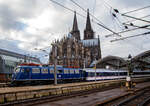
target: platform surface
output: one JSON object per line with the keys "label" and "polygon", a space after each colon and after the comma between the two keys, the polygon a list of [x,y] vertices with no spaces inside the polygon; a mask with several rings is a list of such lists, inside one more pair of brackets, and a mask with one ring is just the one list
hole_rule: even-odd
{"label": "platform surface", "polygon": [[[109,99],[113,97],[116,97],[123,94],[127,93],[126,89],[124,88],[115,88],[117,89],[113,89],[105,91],[95,93],[87,95],[74,97],[72,98],[61,100],[53,102],[49,102],[37,105],[35,106],[95,106],[93,105],[99,102],[101,102],[107,99]],[[136,85],[135,89],[140,89],[145,87],[150,86],[150,82],[144,82],[146,83],[141,83],[137,85]]]}
{"label": "platform surface", "polygon": [[114,81],[112,82],[117,81],[119,80],[108,80],[110,81],[106,80],[108,81],[98,81],[94,82],[96,81],[90,82],[85,82],[71,83],[63,84],[53,85],[55,84],[45,85],[32,86],[28,86],[16,87],[4,87],[0,88],[0,94],[3,93],[15,92],[22,91],[38,90],[45,89],[52,89],[65,87],[78,86],[90,84],[99,83],[104,83]]}

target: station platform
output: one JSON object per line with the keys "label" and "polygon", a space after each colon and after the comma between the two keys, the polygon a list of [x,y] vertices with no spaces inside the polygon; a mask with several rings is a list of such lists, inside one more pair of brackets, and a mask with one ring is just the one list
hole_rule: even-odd
{"label": "station platform", "polygon": [[[1,87],[0,90],[0,94],[7,93],[21,92],[26,91],[30,91],[46,89],[53,89],[66,88],[80,86],[84,86],[91,85],[102,84],[100,85],[104,84],[108,85],[112,83],[117,83],[118,81],[121,85],[124,81],[125,83],[125,79],[119,79],[115,80],[108,80],[100,81],[84,82],[69,83],[63,84],[58,84],[56,85],[52,84],[46,85],[30,86],[13,87]],[[137,83],[142,82],[149,80],[150,78],[134,78],[133,81],[135,82],[139,82]]]}
{"label": "station platform", "polygon": [[[102,89],[102,90],[109,87],[118,87],[123,86],[124,83],[125,85],[125,80],[123,79],[119,79],[117,80],[111,80],[88,82],[69,83],[67,84],[49,85],[30,86],[14,87],[6,87],[0,88],[0,104],[6,103],[8,102],[19,101],[29,99],[35,98],[39,98],[48,96],[63,95],[69,94],[75,92],[79,92],[86,91],[94,89]],[[137,78],[139,79],[134,79],[134,82],[142,82],[149,81],[150,78]]]}
{"label": "station platform", "polygon": [[81,82],[73,83],[61,84],[53,85],[55,84],[45,85],[32,86],[28,86],[16,87],[6,87],[0,88],[0,94],[5,93],[10,93],[22,91],[40,90],[44,89],[42,90],[47,89],[53,89],[71,87],[80,86],[89,85],[93,84],[91,85],[95,84],[106,83],[111,83],[109,82],[113,83],[111,82],[125,81],[123,80],[108,80],[110,81],[106,80],[108,81],[104,80],[106,81],[98,81],[94,82],[96,81],[90,82]]}
{"label": "station platform", "polygon": [[[36,104],[36,106],[96,106],[96,104],[99,104],[111,99],[117,97],[121,95],[124,95],[128,93],[125,88],[116,88],[114,89],[108,90],[100,92],[94,93],[87,95],[80,96],[67,99],[55,101],[56,102],[49,102],[41,104],[40,105]],[[143,83],[137,84],[135,88],[133,89],[138,90],[146,87],[150,87],[150,82],[147,82]]]}

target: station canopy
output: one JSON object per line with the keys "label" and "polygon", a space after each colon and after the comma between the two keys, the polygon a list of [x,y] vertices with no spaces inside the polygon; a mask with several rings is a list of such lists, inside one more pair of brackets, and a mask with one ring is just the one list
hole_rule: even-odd
{"label": "station canopy", "polygon": [[[129,62],[125,59],[117,56],[107,56],[99,60],[98,61],[96,65],[97,68],[114,69],[127,69],[127,62]],[[131,59],[133,61],[131,61],[134,67],[134,69],[146,70],[150,70],[150,50],[143,52],[139,54]]]}
{"label": "station canopy", "polygon": [[132,60],[134,64],[135,68],[139,68],[143,70],[145,70],[150,69],[150,50],[143,52],[133,58]]}
{"label": "station canopy", "polygon": [[101,59],[97,62],[97,68],[105,68],[108,69],[106,68],[111,69],[120,69],[120,68],[125,66],[126,62],[123,58],[116,56],[107,56]]}

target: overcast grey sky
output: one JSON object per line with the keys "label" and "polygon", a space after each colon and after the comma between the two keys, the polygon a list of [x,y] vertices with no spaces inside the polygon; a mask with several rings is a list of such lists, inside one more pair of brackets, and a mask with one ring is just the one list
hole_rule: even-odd
{"label": "overcast grey sky", "polygon": [[[50,46],[51,42],[56,39],[60,39],[66,35],[70,31],[72,27],[72,23],[74,14],[71,12],[55,4],[48,0],[0,0],[0,48],[8,50],[25,54],[36,55],[41,58],[45,59],[47,58],[43,56],[47,53],[36,51],[34,48],[45,48]],[[85,9],[89,8],[90,12],[95,16],[109,28],[116,32],[125,30],[121,23],[125,22],[132,19],[123,17],[118,14],[116,19],[112,17],[111,13],[113,12],[112,8],[117,8],[121,14],[122,13],[150,5],[150,0],[73,0],[81,5]],[[129,53],[134,56],[142,52],[150,49],[150,39],[149,35],[132,38],[112,43],[109,41],[119,37],[114,36],[109,38],[105,38],[105,35],[112,33],[94,23],[91,16],[92,26],[96,34],[95,36],[100,35],[101,41],[102,56],[104,57],[108,55],[113,55],[123,57],[127,57]],[[65,6],[74,10],[85,16],[87,14],[69,0],[54,0]],[[77,14],[77,18],[81,36],[83,39],[83,33],[85,26],[86,19],[78,15]],[[129,15],[137,17],[141,17],[146,15],[150,15],[150,8],[148,8],[143,10],[129,14]],[[146,32],[150,31],[148,30],[139,29],[139,30],[121,34],[123,36],[129,36]],[[142,22],[138,21],[134,21],[133,23],[140,26],[144,25],[148,25],[149,23]],[[150,17],[144,18],[150,21]],[[49,48],[46,49],[49,50]],[[131,28],[133,27],[128,27]]]}

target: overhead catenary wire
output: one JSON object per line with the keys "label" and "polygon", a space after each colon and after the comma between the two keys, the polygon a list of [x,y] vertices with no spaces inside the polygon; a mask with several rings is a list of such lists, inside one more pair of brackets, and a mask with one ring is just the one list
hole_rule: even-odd
{"label": "overhead catenary wire", "polygon": [[[60,3],[57,2],[53,0],[48,0],[66,9],[72,12],[73,12],[75,11],[65,6]],[[86,18],[87,17],[77,12],[75,13],[79,15],[82,17]]]}
{"label": "overhead catenary wire", "polygon": [[[125,33],[125,32],[128,32],[133,30],[136,30],[136,29],[146,28],[146,29],[149,29],[147,27],[150,26],[150,25],[145,25],[140,27],[137,27],[133,29],[125,30],[125,31],[117,32],[119,35],[120,33]],[[119,11],[117,9],[114,9],[112,6],[108,5],[109,7],[112,8],[116,13],[119,13]],[[149,17],[150,15],[144,16],[139,18],[146,18],[146,17]],[[109,37],[109,36],[112,36],[113,34],[105,35],[105,37]],[[149,8],[150,6],[145,7],[141,8],[141,11],[142,9]],[[132,11],[133,13],[134,11],[139,11],[140,9],[136,9],[136,10]],[[135,19],[131,21],[132,22],[132,21],[137,21],[137,19]],[[136,35],[135,36],[131,36],[127,38],[130,38],[130,37],[136,37]],[[142,36],[142,34],[140,35],[139,36]],[[147,34],[147,33],[144,33],[144,34]],[[125,17],[126,19],[127,17]],[[113,40],[111,42],[113,42]],[[108,3],[105,3],[108,4]],[[131,10],[130,13],[131,13]],[[129,13],[129,12],[128,12]],[[130,21],[129,21],[130,22]],[[138,35],[137,36],[138,36]],[[120,38],[121,39],[121,38]]]}
{"label": "overhead catenary wire", "polygon": [[[150,23],[150,21],[145,20],[140,18],[135,17],[124,14],[120,13],[119,12],[117,9],[114,9],[115,13],[122,15],[122,16],[134,19],[145,22]],[[114,14],[115,16],[117,15],[115,14]]]}
{"label": "overhead catenary wire", "polygon": [[148,28],[150,25],[138,26],[133,24],[129,24],[123,23],[125,25],[131,26],[139,28],[142,28],[150,30],[150,28]]}
{"label": "overhead catenary wire", "polygon": [[131,16],[123,14],[120,14],[123,16],[134,19],[145,22],[150,23],[150,21],[144,20],[140,18],[138,18]]}
{"label": "overhead catenary wire", "polygon": [[[150,25],[145,25],[143,26],[138,26],[135,28],[123,31],[119,32],[116,33],[123,33],[136,30],[139,29],[145,28],[144,29],[150,26]],[[114,34],[109,34],[107,35],[103,35],[107,38],[108,37],[110,37]],[[126,25],[127,25],[127,24],[126,23]]]}
{"label": "overhead catenary wire", "polygon": [[[94,0],[93,11],[93,15],[95,14],[96,2],[96,0]],[[92,23],[93,21],[93,17],[92,18]],[[93,27],[94,27],[94,26],[93,25]]]}
{"label": "overhead catenary wire", "polygon": [[[108,30],[114,34],[116,34],[116,35],[121,37],[122,36],[118,34],[109,28],[104,25],[101,21],[89,12],[89,13],[93,18],[99,22],[98,24],[97,22],[98,25]],[[73,0],[69,0],[72,2],[84,11],[87,12],[87,10],[86,10],[81,6]]]}
{"label": "overhead catenary wire", "polygon": [[124,37],[117,39],[112,40],[109,42],[113,42],[123,40],[130,38],[137,37],[137,36],[141,36],[145,35],[150,34],[150,32],[145,32],[145,33],[134,35],[126,37]]}
{"label": "overhead catenary wire", "polygon": [[[100,24],[102,23],[98,23],[94,21],[93,22],[102,27],[108,30],[114,34],[116,34],[116,35],[121,37],[121,35],[119,35],[115,32],[108,28],[104,25]],[[56,4],[72,12],[73,12],[75,11],[71,9],[53,0],[48,0],[51,1]],[[81,14],[77,12],[76,13],[82,17],[87,18]],[[96,20],[97,20],[97,19],[96,18]]]}
{"label": "overhead catenary wire", "polygon": [[123,13],[124,15],[130,13],[141,10],[148,8],[150,8],[150,6],[145,6],[147,7],[144,7],[130,11]]}
{"label": "overhead catenary wire", "polygon": [[[138,20],[134,19],[132,20],[130,20],[123,23],[130,23]],[[150,15],[146,15],[142,17],[138,17],[141,18],[146,18],[150,16]]]}

